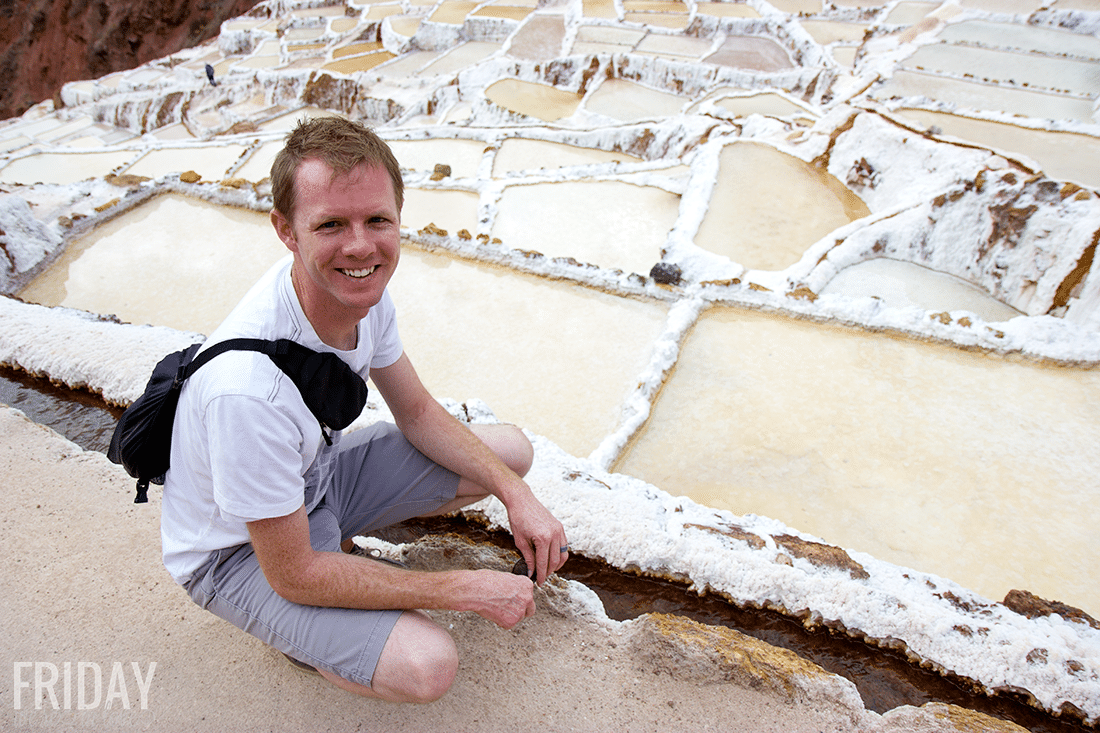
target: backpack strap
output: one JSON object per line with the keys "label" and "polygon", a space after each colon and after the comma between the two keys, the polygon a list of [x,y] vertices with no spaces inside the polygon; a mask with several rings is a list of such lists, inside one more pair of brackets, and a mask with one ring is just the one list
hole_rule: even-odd
{"label": "backpack strap", "polygon": [[220,342],[200,352],[190,363],[182,365],[177,376],[177,382],[181,383],[190,377],[200,368],[209,361],[221,354],[231,350],[246,350],[262,352],[272,356],[278,353],[280,342],[261,339],[247,338],[236,338]]}
{"label": "backpack strap", "polygon": [[265,353],[278,368],[286,374],[299,390],[304,402],[319,422],[323,438],[328,445],[332,446],[331,430],[345,428],[360,414],[366,402],[367,388],[362,379],[335,354],[328,352],[317,352],[289,339],[268,340],[251,338],[236,338],[217,343],[202,351],[188,364],[181,366],[175,381],[179,385],[210,360],[229,350],[249,350]]}

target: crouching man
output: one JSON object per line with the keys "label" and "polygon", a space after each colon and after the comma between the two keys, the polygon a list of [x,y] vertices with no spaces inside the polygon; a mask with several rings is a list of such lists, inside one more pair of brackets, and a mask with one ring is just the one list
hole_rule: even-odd
{"label": "crouching man", "polygon": [[353,535],[412,518],[446,513],[493,494],[505,505],[515,543],[540,584],[567,560],[564,527],[536,498],[521,478],[531,466],[532,447],[520,430],[508,425],[464,427],[427,393],[402,346],[387,285],[399,262],[403,186],[399,166],[388,146],[365,127],[336,117],[304,122],[289,135],[272,168],[273,227],[291,254],[264,275],[203,346],[233,338],[290,339],[318,351],[334,352],[364,379],[370,376],[397,423],[378,424],[345,436],[324,433],[292,381],[263,353],[233,350],[216,357],[184,384],[174,426],[171,462],[163,494],[162,535],[165,566],[197,604],[243,629],[347,691],[393,701],[429,702],[445,694],[457,671],[457,651],[449,634],[418,609],[473,611],[508,630],[536,611],[529,578],[488,570],[418,573],[345,552]]}

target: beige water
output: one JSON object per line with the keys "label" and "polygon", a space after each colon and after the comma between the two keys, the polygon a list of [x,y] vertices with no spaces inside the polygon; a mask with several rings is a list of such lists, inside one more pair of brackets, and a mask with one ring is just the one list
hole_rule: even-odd
{"label": "beige water", "polygon": [[585,25],[578,30],[576,41],[580,43],[607,44],[605,45],[624,47],[619,49],[620,52],[631,49],[643,38],[647,35],[646,31],[635,29],[610,26],[603,26]]}
{"label": "beige water", "polygon": [[632,155],[539,140],[521,138],[507,138],[501,145],[493,160],[493,176],[500,177],[517,171],[527,171],[616,162],[638,162],[640,159]]}
{"label": "beige water", "polygon": [[1093,459],[1100,434],[1100,372],[1046,367],[1011,359],[735,309],[716,308],[704,314],[685,342],[677,367],[661,393],[647,427],[614,468],[710,506],[780,518],[788,525],[882,559],[951,578],[998,601],[1012,588],[1023,588],[1088,609],[1100,608],[1100,592],[1093,582],[1100,555],[1091,514],[1079,510],[1100,500],[1100,484]]}
{"label": "beige water", "polygon": [[997,48],[1007,48],[1038,52],[1051,55],[1100,60],[1100,40],[1095,36],[1035,26],[972,20],[947,25],[940,33],[938,37],[945,42],[977,44]]}
{"label": "beige water", "polygon": [[452,49],[418,73],[422,76],[454,73],[489,56],[500,48],[500,44],[488,42],[478,42],[470,41]]}
{"label": "beige water", "polygon": [[380,42],[372,41],[370,42],[364,42],[350,43],[344,46],[334,49],[332,53],[332,59],[336,59],[382,50],[382,45]]}
{"label": "beige water", "polygon": [[420,230],[432,224],[455,236],[460,230],[465,230],[471,234],[477,231],[478,214],[478,195],[473,193],[464,191],[432,190],[424,190],[413,188],[406,188],[404,206],[402,212],[402,225],[415,230]]}
{"label": "beige water", "polygon": [[663,117],[678,113],[690,100],[670,93],[648,88],[632,82],[619,79],[606,79],[585,101],[585,107],[588,111],[604,115],[613,119],[626,122]]}
{"label": "beige water", "polygon": [[889,12],[884,23],[894,25],[911,25],[921,20],[933,11],[940,7],[941,3],[937,2],[928,2],[913,1],[909,2],[900,2]]}
{"label": "beige water", "polygon": [[907,68],[914,69],[919,68],[959,75],[968,74],[979,80],[985,79],[1002,82],[1010,81],[1028,87],[1093,97],[1100,93],[1100,78],[1096,61],[1052,57],[1014,51],[1006,51],[940,43],[922,46],[902,64]]}
{"label": "beige water", "polygon": [[520,7],[512,5],[489,5],[481,8],[474,12],[473,16],[497,18],[504,18],[516,21],[520,21],[524,19],[533,12],[534,7]]}
{"label": "beige water", "polygon": [[752,36],[732,36],[726,39],[717,51],[706,58],[707,63],[726,65],[737,68],[768,72],[780,71],[794,67],[787,50],[771,39]]}
{"label": "beige water", "polygon": [[1007,321],[1023,313],[995,299],[985,290],[954,276],[929,269],[917,264],[884,258],[876,258],[842,269],[818,294],[838,294],[853,297],[873,297],[892,307],[917,307],[933,312],[967,311],[987,322]]}
{"label": "beige water", "polygon": [[438,5],[436,9],[428,19],[433,22],[452,24],[462,24],[468,14],[477,7],[477,3],[469,0],[445,0]]}
{"label": "beige water", "polygon": [[283,140],[275,140],[256,147],[245,161],[236,171],[234,176],[256,183],[270,176],[270,170],[276,156],[283,146]]}
{"label": "beige water", "polygon": [[[645,275],[661,257],[661,250],[678,214],[679,197],[661,189],[613,181],[575,181],[571,182],[508,186],[500,200],[500,212],[492,230],[492,236],[499,238],[508,246],[517,249],[538,251],[550,257],[571,257],[586,263]],[[532,222],[542,222],[543,226],[532,226]]]}
{"label": "beige water", "polygon": [[752,114],[757,114],[781,117],[799,116],[810,118],[817,116],[805,108],[776,93],[766,93],[752,94],[742,92],[735,94],[718,93],[708,96],[709,100],[714,101],[716,105],[735,117],[746,117]]}
{"label": "beige water", "polygon": [[153,178],[172,172],[193,171],[201,175],[203,179],[216,181],[224,178],[228,170],[241,156],[248,149],[242,145],[232,144],[216,147],[176,149],[167,148],[151,151],[126,170],[127,173]]}
{"label": "beige water", "polygon": [[584,17],[595,18],[604,18],[615,19],[617,15],[613,0],[582,0],[582,8]]}
{"label": "beige water", "polygon": [[759,18],[760,16],[756,10],[746,3],[718,2],[697,2],[697,12],[701,14],[722,17],[753,18]]}
{"label": "beige water", "polygon": [[933,111],[903,108],[899,113],[928,127],[935,126],[945,134],[1005,152],[1022,154],[1038,163],[1047,176],[1057,180],[1071,181],[1086,186],[1100,188],[1100,137],[1076,133],[1035,130],[1004,123],[970,118]]}
{"label": "beige water", "polygon": [[925,72],[899,69],[885,82],[871,89],[873,96],[882,100],[911,97],[927,97],[965,109],[1001,111],[1034,119],[1054,119],[1093,123],[1093,100],[1062,94],[1001,86],[941,76]]}
{"label": "beige water", "polygon": [[98,153],[67,154],[41,153],[32,155],[15,160],[0,170],[0,182],[11,183],[41,183],[69,184],[89,178],[105,176],[119,166],[133,160],[138,154],[134,151],[117,150]]}
{"label": "beige water", "polygon": [[578,94],[547,85],[523,81],[516,79],[502,79],[486,88],[484,93],[487,99],[500,106],[516,112],[550,122],[570,116],[579,106],[581,101]]}
{"label": "beige water", "polygon": [[209,334],[271,264],[288,252],[272,229],[266,214],[212,205],[170,193],[158,197],[106,223],[87,236],[73,243],[53,266],[19,294],[23,299],[48,305],[60,305],[116,315],[124,321],[139,324],[165,325],[182,330]]}
{"label": "beige water", "polygon": [[421,24],[422,19],[415,16],[395,15],[389,15],[390,19],[390,27],[398,34],[407,37],[412,37]]}
{"label": "beige water", "polygon": [[391,53],[384,51],[376,52],[346,57],[324,64],[322,68],[345,74],[352,74],[356,72],[366,71],[396,57]]}
{"label": "beige water", "polygon": [[823,45],[838,42],[855,42],[862,41],[865,32],[868,28],[867,24],[832,21],[803,21],[802,26],[817,42]]}
{"label": "beige water", "polygon": [[476,176],[486,149],[486,144],[477,140],[435,139],[412,141],[395,140],[389,143],[403,169],[431,173],[438,164],[447,165],[451,168],[450,178],[471,178]]}
{"label": "beige water", "polygon": [[649,34],[637,44],[635,51],[642,54],[696,61],[709,52],[712,42],[708,39],[695,38],[688,36],[676,36],[653,34]]}
{"label": "beige water", "polygon": [[540,15],[532,18],[519,28],[509,44],[508,55],[514,58],[542,61],[556,58],[561,55],[565,30],[563,18],[558,15]]}
{"label": "beige water", "polygon": [[748,269],[783,270],[798,261],[809,246],[833,230],[869,213],[862,201],[833,177],[796,158],[759,143],[739,142],[725,146],[721,153],[718,179],[706,214],[695,238],[695,243],[709,251],[726,256]]}
{"label": "beige water", "polygon": [[487,403],[501,419],[518,423],[548,438],[575,455],[588,456],[618,424],[622,402],[633,388],[649,357],[651,345],[663,328],[666,309],[663,305],[625,299],[576,286],[421,252],[407,246],[391,288],[398,307],[403,342],[423,380],[434,395],[463,401],[475,397]]}

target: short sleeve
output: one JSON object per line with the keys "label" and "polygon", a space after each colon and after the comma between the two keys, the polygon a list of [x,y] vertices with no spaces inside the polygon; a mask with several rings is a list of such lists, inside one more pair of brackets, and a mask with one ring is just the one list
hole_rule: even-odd
{"label": "short sleeve", "polygon": [[404,351],[397,327],[396,314],[396,308],[387,289],[382,299],[369,313],[367,319],[371,332],[371,337],[373,352],[370,363],[370,368],[384,368],[392,365],[400,358]]}

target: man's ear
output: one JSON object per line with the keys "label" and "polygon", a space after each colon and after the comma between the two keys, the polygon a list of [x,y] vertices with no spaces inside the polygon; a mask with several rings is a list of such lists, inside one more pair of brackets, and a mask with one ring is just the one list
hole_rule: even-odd
{"label": "man's ear", "polygon": [[278,210],[272,209],[270,216],[271,222],[278,236],[287,248],[292,252],[297,252],[297,244],[290,221]]}

